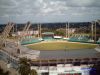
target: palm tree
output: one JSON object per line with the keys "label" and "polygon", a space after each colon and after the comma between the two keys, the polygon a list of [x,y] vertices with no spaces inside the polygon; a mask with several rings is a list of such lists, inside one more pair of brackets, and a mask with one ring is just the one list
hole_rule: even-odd
{"label": "palm tree", "polygon": [[27,58],[20,58],[19,63],[20,64],[18,70],[18,72],[22,75],[29,75],[31,70],[30,67],[30,65]]}
{"label": "palm tree", "polygon": [[29,75],[38,75],[36,71],[37,70],[32,69],[31,72],[31,74]]}

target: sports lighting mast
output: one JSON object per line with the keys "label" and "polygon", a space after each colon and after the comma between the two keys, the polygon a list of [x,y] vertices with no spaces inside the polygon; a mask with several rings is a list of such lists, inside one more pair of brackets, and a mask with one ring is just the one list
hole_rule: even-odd
{"label": "sports lighting mast", "polygon": [[100,26],[100,20],[96,20],[96,24],[97,22]]}
{"label": "sports lighting mast", "polygon": [[91,24],[91,36],[93,41],[94,32],[93,27],[94,27],[94,23],[92,21]]}
{"label": "sports lighting mast", "polygon": [[[96,38],[97,40],[96,33],[96,27],[97,23],[100,24],[100,20],[95,20],[97,21],[94,21],[90,24],[92,24],[91,27],[92,35],[92,40],[94,35],[94,41],[96,44]],[[94,29],[93,30],[93,28],[94,28]]]}
{"label": "sports lighting mast", "polygon": [[95,21],[100,25],[100,20]]}
{"label": "sports lighting mast", "polygon": [[96,37],[97,39],[96,34],[96,21],[94,22],[95,26],[94,29],[95,31],[94,36],[95,34],[94,39],[95,44],[96,42]]}
{"label": "sports lighting mast", "polygon": [[19,37],[19,41],[22,41],[23,39],[23,38],[28,31],[31,25],[30,21],[29,23],[28,21],[27,23],[24,27],[22,33],[23,34]]}
{"label": "sports lighting mast", "polygon": [[69,21],[68,23],[68,39],[69,37]]}
{"label": "sports lighting mast", "polygon": [[96,44],[96,38],[97,40],[96,33],[96,29],[97,31],[96,27],[97,23],[100,24],[100,20],[95,20],[97,21],[94,21],[95,26],[94,29],[95,33],[94,34],[94,41]]}
{"label": "sports lighting mast", "polygon": [[31,25],[30,21],[29,23],[28,21],[28,26],[26,30],[27,35],[29,30],[29,29]]}
{"label": "sports lighting mast", "polygon": [[41,38],[42,37],[41,32],[41,24],[38,24],[38,38]]}
{"label": "sports lighting mast", "polygon": [[4,32],[3,30],[1,37],[0,38],[1,44],[0,42],[1,46],[2,48],[4,44],[5,46],[6,44],[6,40],[9,35],[9,34],[11,30],[15,24],[13,23],[11,23],[9,22],[4,29]]}
{"label": "sports lighting mast", "polygon": [[26,36],[25,35],[28,31],[31,25],[30,21],[29,23],[28,21],[27,23],[24,27],[22,31],[22,36],[21,34],[18,38],[17,44],[17,48],[19,51],[19,44],[20,46],[19,40],[20,42],[24,39],[22,38]]}
{"label": "sports lighting mast", "polygon": [[42,37],[41,32],[41,24],[39,25],[40,27],[40,39]]}
{"label": "sports lighting mast", "polygon": [[66,39],[68,36],[68,26],[66,22]]}
{"label": "sports lighting mast", "polygon": [[38,39],[39,37],[39,31],[40,33],[39,23],[38,25]]}
{"label": "sports lighting mast", "polygon": [[69,22],[67,22],[66,25],[66,37],[69,38]]}

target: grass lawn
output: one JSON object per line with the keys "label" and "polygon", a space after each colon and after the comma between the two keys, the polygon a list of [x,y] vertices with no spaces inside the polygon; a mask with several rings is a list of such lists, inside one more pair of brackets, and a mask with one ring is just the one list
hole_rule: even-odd
{"label": "grass lawn", "polygon": [[46,43],[40,43],[29,45],[26,47],[36,50],[63,50],[67,49],[65,50],[69,49],[67,50],[72,49],[89,49],[97,47],[95,46],[97,45],[89,44],[84,44],[76,43],[62,42],[46,42],[48,43],[44,42]]}

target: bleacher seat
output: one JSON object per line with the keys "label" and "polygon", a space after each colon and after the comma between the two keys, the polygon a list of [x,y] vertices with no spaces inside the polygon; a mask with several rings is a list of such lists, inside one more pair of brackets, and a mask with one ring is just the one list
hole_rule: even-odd
{"label": "bleacher seat", "polygon": [[21,44],[23,45],[35,43],[37,43],[43,41],[36,38],[31,38],[33,39],[28,39],[22,40]]}
{"label": "bleacher seat", "polygon": [[100,44],[100,37],[97,42],[97,44]]}
{"label": "bleacher seat", "polygon": [[76,35],[78,36],[74,36],[69,39],[69,41],[74,42],[88,42],[90,38],[88,36],[84,36]]}

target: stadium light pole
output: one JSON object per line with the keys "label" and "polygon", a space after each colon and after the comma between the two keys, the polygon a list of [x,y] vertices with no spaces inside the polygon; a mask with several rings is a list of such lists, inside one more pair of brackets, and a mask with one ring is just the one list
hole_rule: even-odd
{"label": "stadium light pole", "polygon": [[69,21],[68,23],[68,39],[69,37]]}
{"label": "stadium light pole", "polygon": [[100,25],[100,20],[99,20],[94,21]]}
{"label": "stadium light pole", "polygon": [[96,23],[98,22],[94,21],[95,25],[95,32],[94,36],[95,34],[94,41],[96,44]]}
{"label": "stadium light pole", "polygon": [[41,34],[41,24],[39,25],[40,27],[40,39],[42,37]]}
{"label": "stadium light pole", "polygon": [[95,22],[95,44],[96,42],[96,38],[97,40],[96,34],[96,30],[97,22],[100,26],[100,20],[93,21]]}
{"label": "stadium light pole", "polygon": [[96,28],[98,22],[98,24],[100,24],[100,20],[96,20],[95,23],[95,42],[96,44],[96,39],[97,39],[96,34],[96,30],[97,26]]}
{"label": "stadium light pole", "polygon": [[39,27],[39,23],[38,26],[38,37],[39,39],[39,34],[40,30]]}
{"label": "stadium light pole", "polygon": [[96,20],[96,21],[100,26],[100,20]]}
{"label": "stadium light pole", "polygon": [[93,29],[94,25],[92,21],[91,24],[91,34],[92,32],[91,36],[93,41],[93,39],[94,33],[93,35],[94,31]]}
{"label": "stadium light pole", "polygon": [[67,22],[66,25],[66,37],[69,38],[69,22]]}
{"label": "stadium light pole", "polygon": [[66,39],[68,36],[68,26],[66,22]]}

